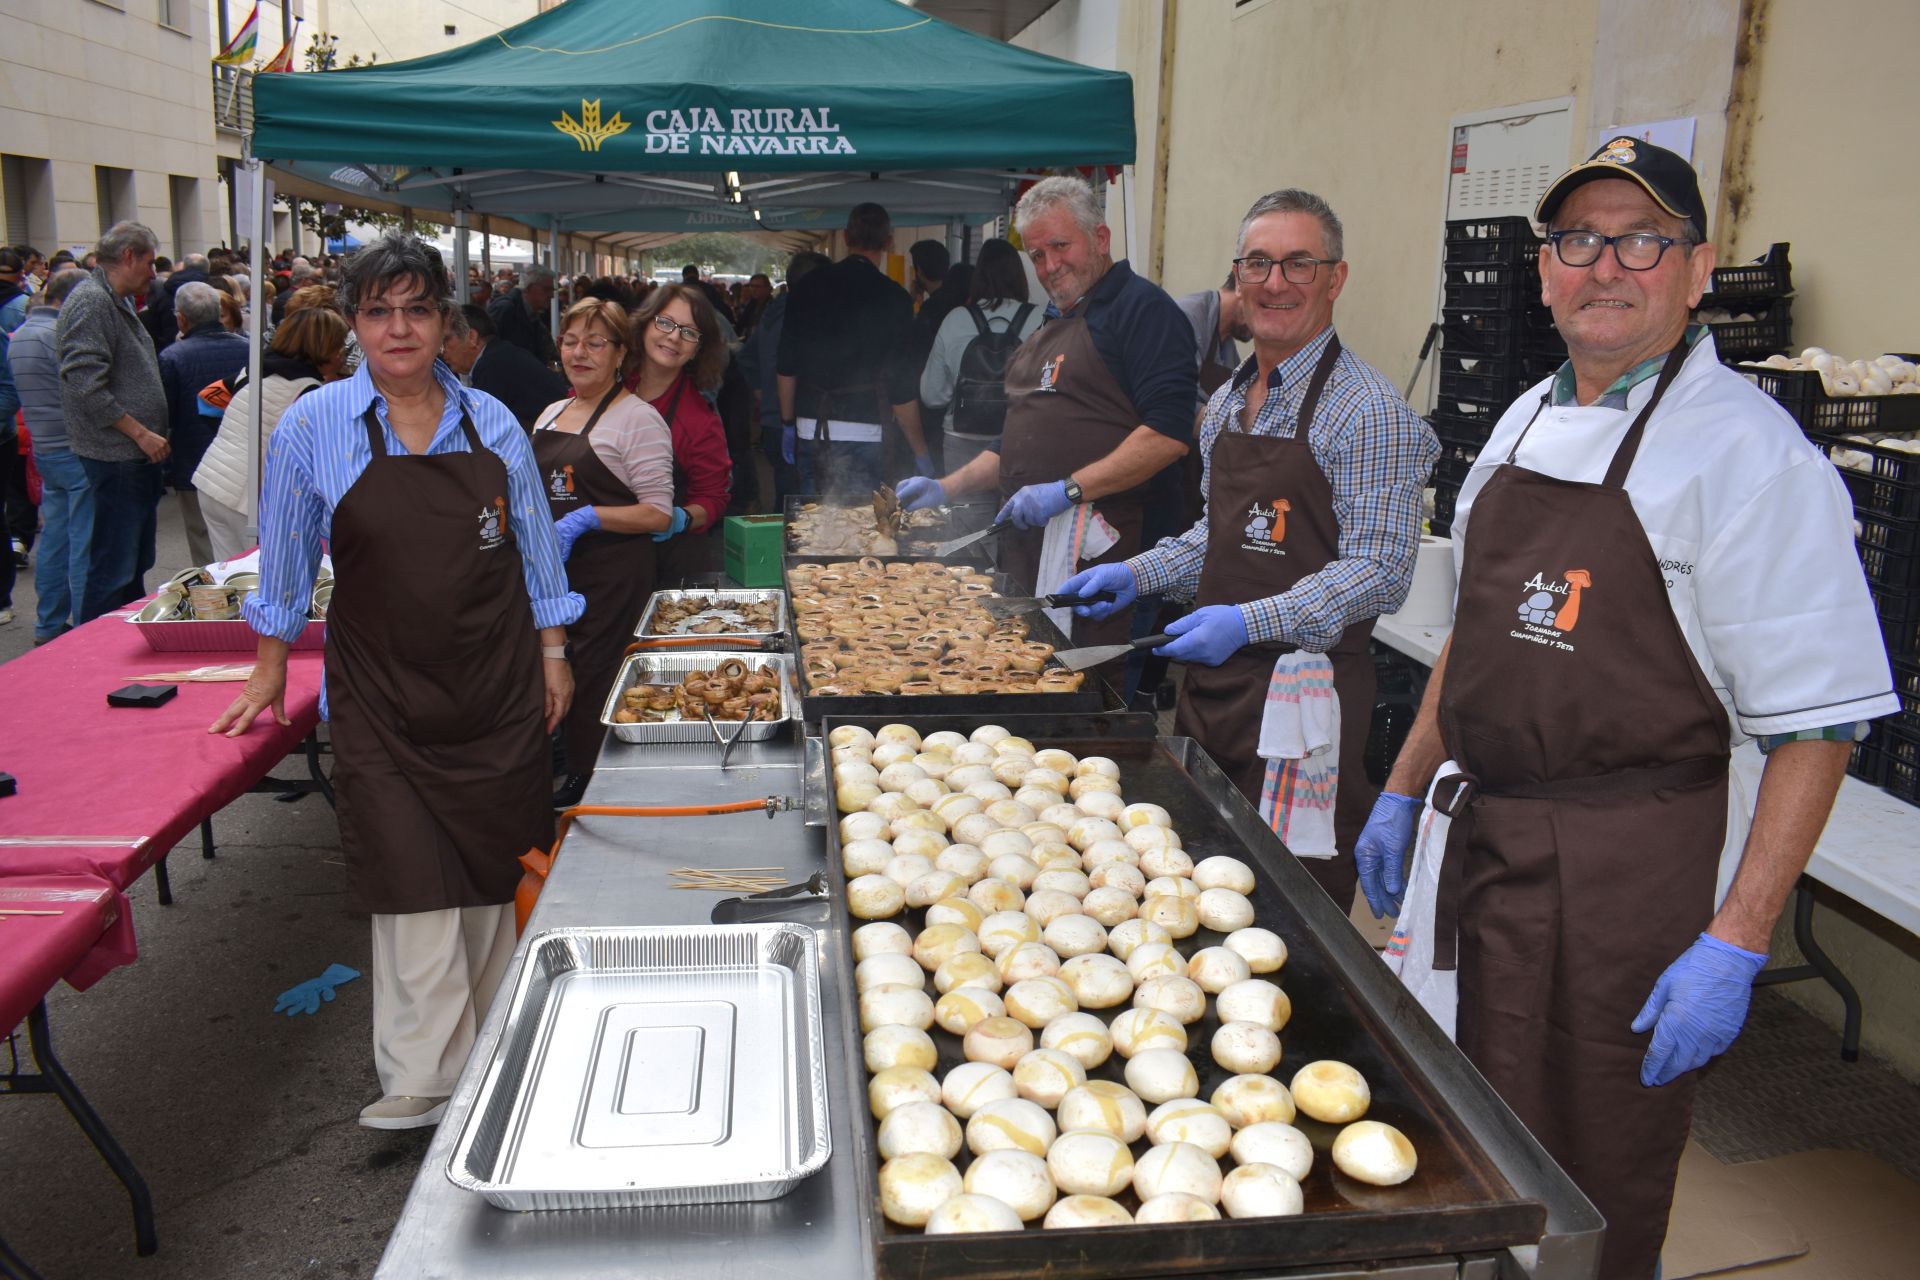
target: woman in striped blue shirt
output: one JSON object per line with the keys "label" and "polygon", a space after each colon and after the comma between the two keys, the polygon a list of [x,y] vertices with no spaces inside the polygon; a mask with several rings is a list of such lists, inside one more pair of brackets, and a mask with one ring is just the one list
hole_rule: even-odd
{"label": "woman in striped blue shirt", "polygon": [[244,616],[260,635],[255,673],[211,731],[239,735],[268,708],[283,723],[287,647],[305,625],[323,539],[335,562],[322,706],[331,721],[338,814],[352,906],[371,913],[375,1056],[383,1096],[359,1115],[368,1128],[397,1129],[437,1124],[513,949],[517,855],[553,840],[549,737],[568,709],[574,691],[564,628],[582,614],[582,598],[570,592],[526,435],[504,404],[461,385],[438,358],[451,305],[450,282],[437,250],[394,232],[353,255],[338,295],[365,357],[353,377],[317,389],[291,406],[269,439],[261,507],[262,585],[244,603]]}

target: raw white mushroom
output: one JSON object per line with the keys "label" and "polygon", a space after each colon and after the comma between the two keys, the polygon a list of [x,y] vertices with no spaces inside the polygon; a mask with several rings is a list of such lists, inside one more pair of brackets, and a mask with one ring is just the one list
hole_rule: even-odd
{"label": "raw white mushroom", "polygon": [[1137,903],[1133,895],[1124,887],[1112,885],[1091,888],[1082,902],[1082,912],[1109,929],[1137,917]]}
{"label": "raw white mushroom", "polygon": [[867,1032],[863,1040],[863,1057],[866,1068],[872,1074],[893,1067],[912,1067],[931,1072],[937,1064],[938,1054],[930,1036],[923,1029],[897,1024],[886,1024]]}
{"label": "raw white mushroom", "polygon": [[1182,939],[1190,936],[1199,929],[1199,917],[1195,903],[1185,898],[1162,895],[1147,897],[1140,906],[1139,917],[1158,925],[1174,939]]}
{"label": "raw white mushroom", "polygon": [[1062,978],[1050,975],[1022,979],[1009,985],[1003,995],[1007,1015],[1023,1023],[1033,1030],[1038,1030],[1057,1017],[1077,1011],[1078,1005],[1072,989]]}
{"label": "raw white mushroom", "polygon": [[1110,887],[1124,890],[1137,903],[1144,893],[1146,879],[1135,865],[1113,862],[1098,867],[1089,876],[1090,882],[1096,890]]}
{"label": "raw white mushroom", "polygon": [[881,773],[865,760],[850,759],[841,763],[836,763],[833,772],[836,782],[843,785],[850,782],[858,782],[881,783]]}
{"label": "raw white mushroom", "polygon": [[1074,993],[1078,1006],[1083,1009],[1106,1009],[1126,1003],[1134,992],[1134,980],[1124,965],[1112,956],[1098,953],[1084,953],[1065,960],[1058,976],[1067,983]]}
{"label": "raw white mushroom", "polygon": [[862,961],[876,954],[891,953],[911,955],[912,937],[902,926],[888,922],[878,922],[857,927],[853,932],[852,939],[856,961]]}
{"label": "raw white mushroom", "polygon": [[883,793],[877,781],[849,781],[836,784],[836,807],[840,813],[851,813],[864,810]]}
{"label": "raw white mushroom", "polygon": [[1077,1059],[1061,1049],[1036,1048],[1022,1057],[1013,1069],[1012,1076],[1020,1096],[1049,1109],[1056,1108],[1066,1093],[1087,1082],[1086,1070]]}
{"label": "raw white mushroom", "polygon": [[1135,1164],[1132,1181],[1133,1188],[1143,1203],[1170,1193],[1185,1194],[1210,1204],[1217,1202],[1221,1194],[1222,1174],[1215,1157],[1198,1146],[1182,1141],[1173,1141],[1150,1148]]}
{"label": "raw white mushroom", "polygon": [[962,1177],[950,1160],[930,1153],[910,1153],[885,1162],[879,1171],[878,1182],[883,1213],[889,1221],[909,1227],[924,1226],[938,1205],[960,1194],[963,1188]]}
{"label": "raw white mushroom", "polygon": [[1157,1146],[1175,1142],[1190,1144],[1203,1150],[1213,1160],[1227,1153],[1233,1133],[1230,1123],[1218,1109],[1196,1097],[1178,1099],[1161,1104],[1148,1116],[1146,1133],[1150,1142]]}
{"label": "raw white mushroom", "polygon": [[1230,1149],[1237,1164],[1243,1165],[1264,1164],[1280,1169],[1297,1181],[1304,1179],[1312,1166],[1313,1152],[1311,1142],[1304,1133],[1290,1124],[1281,1122],[1261,1122],[1242,1128],[1233,1135]]}
{"label": "raw white mushroom", "polygon": [[850,878],[881,873],[896,854],[890,842],[877,839],[860,839],[843,844],[842,850],[843,873]]}
{"label": "raw white mushroom", "polygon": [[1035,820],[1036,815],[1030,807],[1011,798],[1010,790],[1008,798],[998,800],[988,803],[984,811],[988,816],[1001,823],[1003,827],[1016,829]]}
{"label": "raw white mushroom", "polygon": [[[1041,868],[1025,855],[1031,850],[1031,843],[1021,832],[1000,830],[989,834],[982,845],[982,850],[990,855],[988,875],[1014,886],[1024,892],[1031,888]],[[996,837],[1010,837],[1021,844],[1015,849],[1010,841],[996,840]],[[996,854],[992,851],[997,847],[1006,851]]]}
{"label": "raw white mushroom", "polygon": [[1135,1007],[1122,1012],[1113,1019],[1110,1030],[1115,1049],[1124,1058],[1130,1058],[1140,1052],[1153,1049],[1172,1049],[1183,1053],[1188,1044],[1188,1036],[1184,1025],[1170,1015],[1157,1009]]}
{"label": "raw white mushroom", "polygon": [[877,1146],[885,1160],[916,1152],[931,1153],[950,1160],[960,1151],[962,1133],[958,1122],[943,1106],[929,1102],[913,1102],[894,1108],[879,1124]]}
{"label": "raw white mushroom", "polygon": [[1061,794],[1043,786],[1037,785],[1030,781],[1037,771],[1030,770],[1014,793],[1013,799],[1024,805],[1037,814],[1060,802]]}
{"label": "raw white mushroom", "polygon": [[991,1197],[1011,1207],[1024,1221],[1039,1218],[1055,1203],[1057,1193],[1044,1158],[1020,1150],[996,1150],[974,1159],[965,1172],[964,1185],[967,1192]]}
{"label": "raw white mushroom", "polygon": [[[934,793],[935,797],[948,793],[949,788],[944,784],[944,780],[956,766],[950,754],[943,751],[923,751],[912,759],[911,763],[926,775],[926,780],[942,783]],[[929,806],[933,800],[921,800],[915,796],[917,802]]]}
{"label": "raw white mushroom", "polygon": [[1083,852],[1082,861],[1084,868],[1091,872],[1108,863],[1118,862],[1136,866],[1140,855],[1121,839],[1098,841]]}
{"label": "raw white mushroom", "polygon": [[1065,960],[1105,952],[1107,936],[1106,928],[1090,917],[1076,912],[1054,917],[1045,924],[1042,936],[1043,941]]}
{"label": "raw white mushroom", "polygon": [[892,823],[895,839],[910,831],[925,831],[939,835],[944,839],[948,832],[948,821],[935,812],[925,809],[914,807],[899,813]]}
{"label": "raw white mushroom", "polygon": [[1112,1134],[1091,1130],[1063,1133],[1048,1150],[1047,1165],[1058,1189],[1069,1194],[1114,1196],[1130,1185],[1134,1162],[1129,1148]]}
{"label": "raw white mushroom", "polygon": [[[924,864],[920,874],[933,869],[933,860],[950,842],[947,836],[919,823],[910,823],[902,830],[898,830],[892,843],[897,854],[918,857]],[[938,815],[928,814],[929,819],[939,822]]]}
{"label": "raw white mushroom", "polygon": [[828,736],[829,745],[836,748],[853,746],[869,750],[876,744],[876,737],[873,732],[861,726],[849,725],[835,726]]}
{"label": "raw white mushroom", "polygon": [[963,1040],[963,1054],[969,1061],[989,1063],[1008,1070],[1033,1048],[1033,1034],[1026,1025],[1010,1017],[1003,1016],[986,1019],[967,1032]]}
{"label": "raw white mushroom", "polygon": [[1261,1074],[1272,1071],[1281,1061],[1282,1049],[1278,1036],[1263,1025],[1244,1021],[1228,1021],[1222,1023],[1213,1034],[1210,1044],[1211,1054],[1218,1065],[1237,1074]]}
{"label": "raw white mushroom", "polygon": [[1114,1047],[1107,1025],[1099,1018],[1084,1011],[1060,1016],[1046,1025],[1040,1036],[1040,1047],[1063,1051],[1074,1057],[1087,1071],[1097,1068],[1111,1056]]}
{"label": "raw white mushroom", "polygon": [[912,1067],[900,1066],[886,1069],[874,1075],[869,1083],[868,1096],[870,1109],[875,1118],[882,1120],[892,1111],[903,1105],[916,1102],[940,1102],[941,1086],[928,1071]]}
{"label": "raw white mushroom", "polygon": [[1119,793],[1119,784],[1117,780],[1103,775],[1079,775],[1069,785],[1069,796],[1076,804],[1089,795],[1102,792]]}
{"label": "raw white mushroom", "polygon": [[1190,877],[1194,868],[1193,860],[1183,849],[1169,846],[1143,850],[1139,864],[1143,873],[1151,877],[1166,875],[1185,877]]}
{"label": "raw white mushroom", "polygon": [[906,743],[917,752],[922,746],[921,734],[910,726],[900,723],[890,723],[874,733],[875,744]]}
{"label": "raw white mushroom", "polygon": [[1143,896],[1148,898],[1162,896],[1174,897],[1195,902],[1197,911],[1202,891],[1193,880],[1175,875],[1160,875],[1146,882]]}
{"label": "raw white mushroom", "polygon": [[1067,830],[1068,843],[1083,855],[1087,849],[1104,840],[1120,838],[1122,830],[1113,822],[1104,818],[1087,816],[1073,823]]}
{"label": "raw white mushroom", "polygon": [[1251,977],[1250,965],[1240,956],[1225,946],[1204,948],[1196,952],[1188,962],[1186,974],[1207,993],[1216,995],[1230,986]]}
{"label": "raw white mushroom", "polygon": [[934,1007],[934,1021],[949,1033],[961,1036],[987,1018],[1003,1016],[1006,1011],[1001,995],[982,987],[962,986],[941,995]]}
{"label": "raw white mushroom", "polygon": [[[949,924],[965,928],[977,935],[977,930],[986,918],[986,913],[979,907],[964,896],[955,895],[942,898],[928,908],[925,919],[928,925]],[[910,886],[909,899],[911,903],[912,891]],[[964,886],[958,892],[964,894]]]}
{"label": "raw white mushroom", "polygon": [[937,970],[940,964],[954,955],[981,951],[980,942],[970,929],[954,924],[936,924],[926,928],[915,938],[913,957],[929,973]]}
{"label": "raw white mushroom", "polygon": [[[930,812],[930,816],[939,818],[943,832],[949,821],[932,809],[939,799],[950,793],[944,783],[930,776],[912,782],[903,789],[904,794]],[[904,767],[919,767],[911,765]]]}
{"label": "raw white mushroom", "polygon": [[1010,735],[992,743],[997,754],[1018,753],[1032,758],[1036,750],[1034,744],[1026,738],[1016,735]]}
{"label": "raw white mushroom", "polygon": [[1370,1104],[1370,1090],[1363,1076],[1349,1064],[1333,1060],[1318,1060],[1305,1065],[1293,1076],[1290,1091],[1299,1111],[1314,1119],[1333,1124],[1345,1124],[1362,1118]]}
{"label": "raw white mushroom", "polygon": [[898,841],[908,840],[916,834],[931,836],[932,833],[908,831],[895,838],[895,854],[887,863],[881,873],[904,889],[920,876],[930,873],[933,869],[931,855],[921,852],[901,852],[898,847]]}
{"label": "raw white mushroom", "polygon": [[1216,1220],[1220,1219],[1220,1213],[1214,1205],[1196,1196],[1182,1192],[1168,1192],[1155,1197],[1143,1203],[1134,1218],[1137,1223],[1175,1223]]}
{"label": "raw white mushroom", "polygon": [[1168,1014],[1185,1025],[1191,1025],[1205,1015],[1207,1006],[1206,994],[1198,985],[1183,976],[1160,975],[1147,978],[1138,984],[1133,995],[1133,1007],[1157,1009]]}
{"label": "raw white mushroom", "polygon": [[1084,899],[1092,888],[1087,876],[1078,869],[1077,864],[1071,868],[1043,868],[1035,878],[1035,890],[1040,891],[1054,891],[1066,893],[1078,900]]}
{"label": "raw white mushroom", "polygon": [[1217,887],[1204,890],[1200,895],[1197,907],[1200,921],[1203,926],[1216,932],[1227,934],[1252,925],[1255,916],[1253,907],[1247,897],[1231,889]]}
{"label": "raw white mushroom", "polygon": [[1043,1157],[1058,1136],[1054,1118],[1039,1105],[1014,1095],[983,1104],[968,1118],[965,1135],[968,1149],[976,1156],[995,1150],[1020,1150]]}
{"label": "raw white mushroom", "polygon": [[[1050,839],[1036,844],[1029,856],[1043,874],[1050,871],[1080,871],[1082,858],[1070,845]],[[1032,824],[1038,828],[1046,824]]]}
{"label": "raw white mushroom", "polygon": [[913,764],[910,758],[886,765],[879,773],[878,779],[884,790],[895,792],[905,792],[911,783],[929,778],[927,773],[917,765]]}
{"label": "raw white mushroom", "polygon": [[963,1193],[944,1202],[930,1216],[924,1228],[927,1235],[958,1234],[1020,1230],[1023,1226],[1020,1216],[1010,1207],[990,1196]]}
{"label": "raw white mushroom", "polygon": [[1137,1141],[1145,1132],[1147,1116],[1144,1104],[1132,1090],[1118,1083],[1102,1080],[1091,1080],[1068,1093],[1060,1100],[1057,1110],[1058,1121],[1065,1131],[1094,1130],[1106,1132],[1126,1143]]}
{"label": "raw white mushroom", "polygon": [[1390,1186],[1403,1183],[1413,1176],[1417,1166],[1417,1156],[1411,1143],[1398,1128],[1377,1121],[1362,1120],[1344,1127],[1335,1139],[1330,1153],[1337,1168],[1351,1178],[1373,1185]]}
{"label": "raw white mushroom", "polygon": [[1171,944],[1172,938],[1164,929],[1148,920],[1138,919],[1110,927],[1108,939],[1109,950],[1123,961],[1129,961],[1132,953],[1139,946],[1150,943]]}
{"label": "raw white mushroom", "polygon": [[1143,1101],[1156,1104],[1179,1098],[1196,1096],[1198,1092],[1198,1079],[1193,1065],[1183,1053],[1172,1049],[1147,1049],[1135,1053],[1128,1059],[1124,1071],[1125,1082]]}
{"label": "raw white mushroom", "polygon": [[860,876],[848,882],[846,890],[848,910],[854,917],[870,920],[884,919],[897,915],[906,908],[905,888],[884,875],[873,874]]}
{"label": "raw white mushroom", "polygon": [[1252,978],[1231,985],[1219,993],[1216,999],[1216,1010],[1222,1022],[1239,1021],[1256,1023],[1275,1033],[1283,1029],[1291,1017],[1291,1002],[1283,990],[1269,980]]}
{"label": "raw white mushroom", "polygon": [[1109,1198],[1098,1196],[1076,1195],[1059,1199],[1047,1213],[1042,1224],[1046,1229],[1085,1229],[1129,1224],[1135,1220],[1121,1204]]}
{"label": "raw white mushroom", "polygon": [[879,815],[867,812],[863,809],[856,812],[849,812],[840,821],[840,836],[843,844],[859,839],[889,839],[889,823]]}
{"label": "raw white mushroom", "polygon": [[929,907],[947,898],[964,894],[968,886],[957,875],[936,869],[917,877],[906,886],[908,905],[914,907]]}
{"label": "raw white mushroom", "polygon": [[1296,1215],[1304,1211],[1304,1198],[1299,1182],[1274,1166],[1256,1163],[1238,1166],[1222,1180],[1222,1203],[1229,1217],[1238,1218]]}
{"label": "raw white mushroom", "polygon": [[[958,842],[980,847],[985,852],[984,840],[1002,828],[982,811],[975,811],[957,817],[952,823],[951,834]],[[977,797],[969,795],[965,797],[984,808],[984,803]]]}
{"label": "raw white mushroom", "polygon": [[965,818],[980,814],[984,806],[978,799],[960,792],[949,792],[934,802],[930,808],[949,824],[950,833]]}
{"label": "raw white mushroom", "polygon": [[933,1024],[933,1003],[919,985],[883,984],[870,988],[859,995],[859,1014],[863,1033],[884,1025],[905,1025],[925,1030]]}
{"label": "raw white mushroom", "polygon": [[1181,848],[1181,840],[1177,833],[1169,829],[1155,826],[1143,826],[1128,829],[1123,838],[1128,845],[1143,856],[1154,849]]}
{"label": "raw white mushroom", "polygon": [[1223,1082],[1209,1098],[1236,1129],[1268,1121],[1291,1123],[1296,1115],[1296,1108],[1286,1086],[1268,1075],[1236,1075]]}
{"label": "raw white mushroom", "polygon": [[972,1061],[955,1065],[940,1083],[938,1099],[958,1118],[968,1120],[989,1103],[1017,1097],[1018,1091],[1009,1071],[991,1063]]}
{"label": "raw white mushroom", "polygon": [[889,952],[876,955],[857,962],[855,970],[856,991],[862,993],[879,985],[892,984],[919,986],[924,978],[923,972],[910,955]]}
{"label": "raw white mushroom", "polygon": [[982,850],[968,844],[953,844],[940,851],[935,860],[936,869],[946,871],[960,877],[969,887],[987,877],[989,860]]}
{"label": "raw white mushroom", "polygon": [[996,969],[1003,981],[1009,985],[1034,977],[1057,975],[1061,967],[1061,959],[1052,949],[1041,942],[1023,942],[1005,950],[996,960]]}
{"label": "raw white mushroom", "polygon": [[1119,826],[1126,805],[1119,793],[1096,788],[1085,788],[1073,802],[1078,810],[1085,816],[1105,820]]}
{"label": "raw white mushroom", "polygon": [[1242,895],[1249,895],[1254,891],[1255,881],[1251,868],[1241,860],[1224,855],[1215,855],[1204,859],[1195,865],[1193,876],[1195,883],[1202,889],[1219,888],[1230,889]]}
{"label": "raw white mushroom", "polygon": [[1011,736],[1010,730],[995,724],[986,724],[975,728],[968,736],[970,741],[990,747],[994,744]]}
{"label": "raw white mushroom", "polygon": [[1064,797],[1068,789],[1070,779],[1063,773],[1055,769],[1040,765],[1036,756],[1033,765],[1021,778],[1021,787],[1032,787],[1051,792],[1057,797]]}
{"label": "raw white mushroom", "polygon": [[1041,936],[1040,926],[1029,916],[1017,909],[994,912],[983,920],[977,934],[984,952],[996,959],[1009,949],[1023,942],[1038,942]]}
{"label": "raw white mushroom", "polygon": [[1244,959],[1253,974],[1274,973],[1284,966],[1287,956],[1287,945],[1278,935],[1264,928],[1252,927],[1234,931],[1224,940],[1224,946]]}
{"label": "raw white mushroom", "polygon": [[1109,758],[1101,756],[1088,756],[1080,759],[1073,772],[1075,777],[1102,776],[1117,780],[1122,775],[1118,764]]}
{"label": "raw white mushroom", "polygon": [[1173,825],[1170,814],[1164,807],[1149,803],[1135,803],[1126,805],[1119,825],[1128,828],[1150,825],[1171,829]]}
{"label": "raw white mushroom", "polygon": [[1021,910],[1025,901],[1025,894],[1014,885],[998,878],[990,877],[976,882],[968,891],[968,900],[989,914]]}
{"label": "raw white mushroom", "polygon": [[1055,838],[1064,842],[1066,830],[1073,823],[1086,815],[1071,801],[1062,801],[1041,811],[1039,817],[1041,821],[1057,828],[1059,835]]}
{"label": "raw white mushroom", "polygon": [[1080,901],[1070,894],[1057,890],[1037,888],[1027,896],[1024,910],[1045,928],[1057,918],[1063,916],[1080,914]]}

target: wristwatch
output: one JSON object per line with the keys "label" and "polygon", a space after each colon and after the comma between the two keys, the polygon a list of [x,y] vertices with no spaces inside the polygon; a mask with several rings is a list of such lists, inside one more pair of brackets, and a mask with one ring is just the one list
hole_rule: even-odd
{"label": "wristwatch", "polygon": [[1085,496],[1081,485],[1069,476],[1064,482],[1066,496],[1071,504],[1078,505],[1084,502]]}
{"label": "wristwatch", "polygon": [[567,651],[565,645],[542,645],[542,658],[554,660],[567,660]]}

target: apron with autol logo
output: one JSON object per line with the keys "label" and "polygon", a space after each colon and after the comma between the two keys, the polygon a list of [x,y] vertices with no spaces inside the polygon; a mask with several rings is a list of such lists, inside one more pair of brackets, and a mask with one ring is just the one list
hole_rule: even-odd
{"label": "apron with autol logo", "polygon": [[1437,893],[1434,968],[1454,968],[1457,923],[1458,1045],[1607,1219],[1601,1275],[1652,1277],[1659,1257],[1697,1074],[1648,1090],[1637,1078],[1650,1038],[1629,1028],[1662,973],[1710,922],[1726,817],[1729,728],[1724,710],[1685,641],[1651,545],[1624,487],[1645,428],[1687,356],[1684,342],[1675,348],[1599,484],[1557,480],[1514,463],[1540,409],[1473,504],[1438,715],[1445,746],[1464,773],[1441,779],[1434,802],[1455,815]]}
{"label": "apron with autol logo", "polygon": [[[1253,436],[1229,422],[1213,442],[1210,471],[1207,548],[1195,605],[1239,604],[1284,593],[1339,557],[1339,531],[1331,484],[1312,453],[1309,435],[1320,398],[1343,349],[1331,333],[1304,391],[1290,436]],[[1296,646],[1274,643],[1247,646],[1216,667],[1187,665],[1174,729],[1199,741],[1248,800],[1258,806],[1266,763],[1256,752],[1274,660]],[[1355,880],[1352,846],[1368,816],[1373,794],[1364,774],[1364,754],[1376,683],[1368,645],[1372,619],[1349,625],[1331,651],[1341,722],[1335,838],[1342,857],[1300,861],[1344,908],[1351,903]]]}
{"label": "apron with autol logo", "polygon": [[[574,544],[566,563],[569,586],[587,600],[584,615],[569,628],[569,648],[575,683],[574,699],[562,728],[568,771],[580,775],[593,769],[605,731],[599,719],[634,628],[655,586],[656,545],[650,535],[599,531],[585,532]],[[599,458],[591,444],[592,430],[623,388],[617,382],[595,407],[586,425],[576,434],[540,424],[532,435],[533,451],[554,520],[584,506],[623,507],[635,505],[635,497]]]}
{"label": "apron with autol logo", "polygon": [[362,419],[372,452],[368,465],[334,509],[330,547],[337,578],[328,617],[326,668],[339,822],[352,908],[385,915],[510,903],[521,872],[517,858],[529,848],[550,845],[554,828],[540,652],[521,560],[507,515],[507,470],[499,457],[483,446],[464,408],[461,421],[469,452],[389,456],[381,423],[370,406]]}
{"label": "apron with autol logo", "polygon": [[[1025,485],[1058,481],[1115,451],[1140,423],[1139,414],[1095,347],[1084,313],[1077,310],[1044,323],[1010,358],[1005,375],[1008,403],[1000,449],[1000,496],[1003,503]],[[1095,508],[1119,537],[1113,547],[1099,557],[1081,562],[1076,568],[1122,561],[1140,552],[1149,481],[1130,490],[1096,499]],[[1030,594],[1036,581],[1045,529],[1009,530],[998,536],[998,566],[1010,575],[1017,590]],[[1074,619],[1072,639],[1077,648],[1122,643],[1130,638],[1134,608],[1128,607],[1103,620]],[[1124,658],[1097,667],[1101,677],[1117,685]]]}

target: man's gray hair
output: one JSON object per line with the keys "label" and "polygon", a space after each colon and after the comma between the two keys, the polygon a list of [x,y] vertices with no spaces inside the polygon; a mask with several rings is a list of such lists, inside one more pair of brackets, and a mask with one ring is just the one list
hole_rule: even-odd
{"label": "man's gray hair", "polygon": [[346,263],[339,288],[338,301],[343,311],[351,317],[366,300],[381,296],[399,284],[412,283],[417,286],[421,300],[434,303],[444,312],[451,304],[452,287],[445,263],[436,247],[396,229],[387,232],[353,253]]}
{"label": "man's gray hair", "polygon": [[1104,212],[1089,183],[1079,178],[1071,176],[1052,176],[1040,180],[1021,197],[1014,211],[1014,224],[1024,237],[1031,220],[1057,208],[1065,208],[1084,233],[1090,238],[1104,222]]}
{"label": "man's gray hair", "polygon": [[56,308],[63,304],[68,294],[80,283],[89,278],[88,273],[76,267],[66,266],[53,273],[32,300],[30,309]]}
{"label": "man's gray hair", "polygon": [[296,288],[301,283],[320,274],[318,270],[303,258],[295,259],[290,269],[290,280]]}
{"label": "man's gray hair", "polygon": [[531,265],[521,273],[520,284],[523,289],[543,283],[550,284],[555,283],[555,271],[550,267],[539,265]]}
{"label": "man's gray hair", "polygon": [[130,220],[117,223],[101,236],[94,251],[101,262],[118,262],[130,253],[138,255],[157,254],[158,240],[154,231],[144,224]]}
{"label": "man's gray hair", "polygon": [[218,325],[221,321],[221,307],[219,291],[209,284],[195,281],[184,284],[176,293],[174,303],[177,316],[184,321],[190,330],[209,325]]}
{"label": "man's gray hair", "polygon": [[207,255],[203,253],[189,253],[181,261],[181,268],[186,269],[195,269],[205,272],[209,269],[210,265]]}
{"label": "man's gray hair", "polygon": [[1344,260],[1344,236],[1342,223],[1326,200],[1316,194],[1300,189],[1289,188],[1271,192],[1257,199],[1249,209],[1241,223],[1236,252],[1244,255],[1247,236],[1253,222],[1265,215],[1275,213],[1302,213],[1313,217],[1321,223],[1325,245],[1325,256],[1335,260]]}

